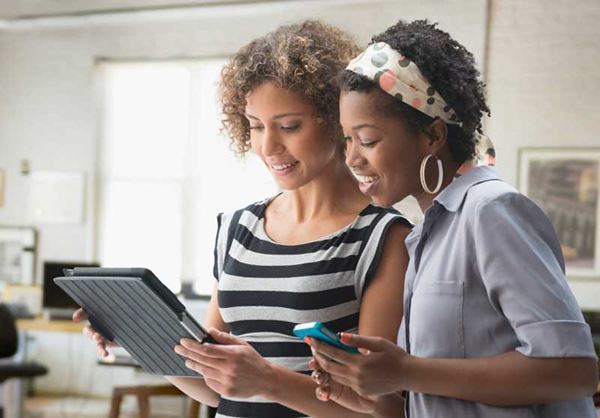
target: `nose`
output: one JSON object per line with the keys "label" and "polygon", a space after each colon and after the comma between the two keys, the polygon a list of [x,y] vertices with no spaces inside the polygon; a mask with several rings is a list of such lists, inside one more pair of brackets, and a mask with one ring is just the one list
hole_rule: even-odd
{"label": "nose", "polygon": [[361,158],[359,148],[355,143],[355,141],[351,140],[347,140],[345,150],[345,161],[346,165],[350,168],[357,167],[360,163]]}
{"label": "nose", "polygon": [[272,128],[265,128],[265,129],[261,146],[261,152],[263,156],[270,156],[280,154],[285,148],[281,140],[281,138],[277,130]]}

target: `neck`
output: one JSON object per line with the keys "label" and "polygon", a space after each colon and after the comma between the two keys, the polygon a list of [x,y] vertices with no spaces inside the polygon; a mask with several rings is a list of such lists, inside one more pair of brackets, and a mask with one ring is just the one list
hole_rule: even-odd
{"label": "neck", "polygon": [[330,217],[345,213],[354,213],[366,206],[371,200],[363,195],[358,188],[356,180],[342,161],[336,159],[324,169],[320,175],[304,186],[286,193],[287,197],[281,209],[292,213],[296,223],[304,223],[314,219]]}
{"label": "neck", "polygon": [[[434,200],[438,195],[442,193],[445,188],[452,182],[457,171],[461,164],[455,162],[451,159],[446,158],[442,160],[443,168],[443,179],[441,187],[439,191],[434,194],[430,194],[422,190],[415,197],[423,213],[430,207],[432,206]],[[434,180],[437,181],[437,169],[434,176]],[[431,180],[430,184],[434,182],[427,176],[428,181]]]}

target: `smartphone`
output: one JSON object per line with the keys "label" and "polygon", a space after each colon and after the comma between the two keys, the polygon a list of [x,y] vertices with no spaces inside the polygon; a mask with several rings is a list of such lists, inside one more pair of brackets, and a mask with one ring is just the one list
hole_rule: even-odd
{"label": "smartphone", "polygon": [[298,338],[303,339],[306,337],[313,337],[351,353],[358,354],[359,352],[357,348],[346,345],[340,340],[338,335],[329,329],[323,324],[320,322],[311,322],[296,325],[293,330],[293,332]]}

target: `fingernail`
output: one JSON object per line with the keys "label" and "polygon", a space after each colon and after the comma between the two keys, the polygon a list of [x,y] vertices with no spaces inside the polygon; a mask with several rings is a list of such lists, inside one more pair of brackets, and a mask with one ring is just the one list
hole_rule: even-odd
{"label": "fingernail", "polygon": [[319,400],[324,401],[328,401],[329,399],[329,393],[325,391],[320,388],[318,388],[317,391],[317,395]]}
{"label": "fingernail", "polygon": [[346,333],[340,333],[339,335],[340,339],[344,342],[349,342],[351,341],[351,337],[350,334]]}
{"label": "fingernail", "polygon": [[311,345],[311,341],[310,336],[309,338],[308,336],[304,338],[304,342],[309,345]]}

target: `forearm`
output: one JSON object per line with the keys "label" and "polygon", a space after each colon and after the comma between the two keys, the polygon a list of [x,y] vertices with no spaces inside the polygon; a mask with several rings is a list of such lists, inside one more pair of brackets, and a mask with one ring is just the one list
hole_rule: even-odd
{"label": "forearm", "polygon": [[400,393],[391,393],[393,394],[383,395],[378,399],[374,413],[372,415],[373,418],[386,418],[390,417],[399,418],[405,418],[404,411],[405,401]]}
{"label": "forearm", "polygon": [[164,376],[167,380],[187,395],[203,404],[213,407],[217,407],[220,400],[220,396],[206,385],[205,381],[201,378],[185,377],[180,377]]}
{"label": "forearm", "polygon": [[590,396],[597,379],[597,372],[592,372],[596,362],[592,359],[560,358],[551,359],[529,358],[515,351],[488,358],[468,359],[427,359],[410,357],[410,377],[407,381],[407,389],[411,391],[451,397],[498,406],[514,406],[547,403],[556,401]]}
{"label": "forearm", "polygon": [[310,377],[284,368],[276,365],[270,365],[268,381],[265,392],[261,395],[272,401],[276,402],[303,413],[311,417],[328,418],[338,418],[342,416],[345,418],[350,418],[369,417],[370,415],[361,414],[347,409],[332,401],[326,402],[319,401],[315,395],[316,386]]}

